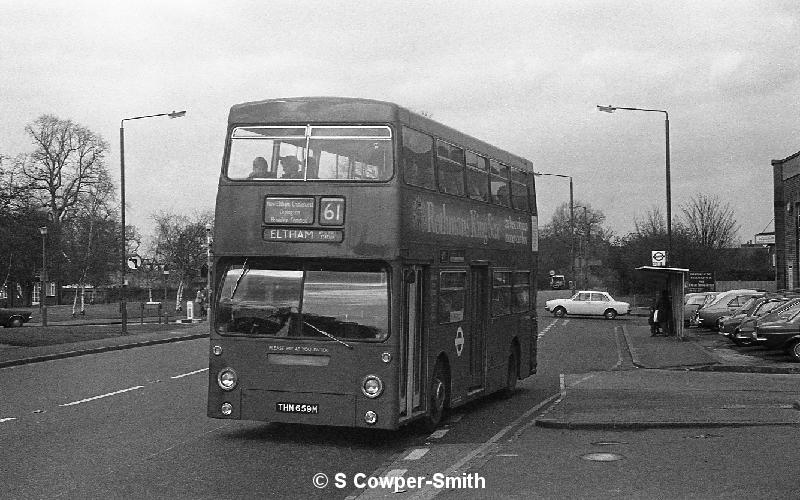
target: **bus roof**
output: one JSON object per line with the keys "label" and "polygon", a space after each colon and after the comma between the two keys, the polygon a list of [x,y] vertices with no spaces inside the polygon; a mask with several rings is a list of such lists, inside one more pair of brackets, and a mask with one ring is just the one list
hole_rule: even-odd
{"label": "bus roof", "polygon": [[318,122],[337,123],[341,122],[356,123],[391,123],[398,122],[418,130],[427,132],[437,137],[454,143],[477,152],[486,154],[498,160],[531,172],[533,171],[532,163],[526,159],[496,147],[393,103],[369,99],[341,97],[290,97],[242,103],[232,106],[229,115],[228,125],[274,123],[299,123]]}

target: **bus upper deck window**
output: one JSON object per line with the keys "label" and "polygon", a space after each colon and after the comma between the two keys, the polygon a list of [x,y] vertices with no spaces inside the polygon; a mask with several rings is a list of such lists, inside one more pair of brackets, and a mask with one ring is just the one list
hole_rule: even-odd
{"label": "bus upper deck window", "polygon": [[393,147],[391,129],[387,126],[286,127],[272,126],[236,127],[232,133],[226,168],[227,177],[234,180],[303,180],[387,181],[392,177],[394,169]]}

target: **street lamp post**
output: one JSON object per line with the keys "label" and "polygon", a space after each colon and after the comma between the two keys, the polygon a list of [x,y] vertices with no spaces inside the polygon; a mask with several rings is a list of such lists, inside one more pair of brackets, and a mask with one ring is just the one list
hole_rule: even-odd
{"label": "street lamp post", "polygon": [[170,118],[177,118],[185,116],[186,111],[174,111],[170,113],[163,113],[126,118],[122,119],[120,123],[120,175],[121,183],[120,187],[121,203],[121,234],[122,238],[121,259],[121,296],[120,303],[122,327],[122,335],[127,334],[127,306],[126,302],[127,298],[127,253],[126,236],[125,177],[124,148],[124,122],[148,118],[167,116]]}
{"label": "street lamp post", "polygon": [[573,285],[572,290],[574,293],[577,283],[577,278],[575,274],[575,257],[574,253],[575,241],[575,226],[573,202],[573,180],[572,176],[561,174],[534,172],[534,176],[551,176],[565,178],[569,178],[569,195],[570,217],[571,244],[570,251],[571,272],[573,280]]}
{"label": "street lamp post", "polygon": [[48,232],[47,226],[43,226],[39,228],[39,230],[42,237],[42,268],[40,276],[40,299],[39,303],[40,307],[40,315],[42,319],[42,326],[47,326],[47,307],[45,303],[46,291],[46,283],[47,279],[46,272],[46,239]]}
{"label": "street lamp post", "polygon": [[666,262],[669,266],[672,258],[672,241],[671,218],[671,184],[670,161],[669,116],[667,110],[649,109],[629,107],[605,106],[597,105],[598,111],[612,113],[617,110],[625,110],[663,113],[665,117],[665,159],[666,181],[666,209],[668,249]]}

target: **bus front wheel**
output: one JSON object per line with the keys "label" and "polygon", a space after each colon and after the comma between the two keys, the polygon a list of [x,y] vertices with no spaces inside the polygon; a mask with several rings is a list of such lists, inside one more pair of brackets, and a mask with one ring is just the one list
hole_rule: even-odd
{"label": "bus front wheel", "polygon": [[437,362],[432,379],[429,386],[428,399],[429,410],[424,422],[424,427],[426,431],[432,432],[441,424],[447,404],[448,393],[449,389],[447,372],[442,362]]}

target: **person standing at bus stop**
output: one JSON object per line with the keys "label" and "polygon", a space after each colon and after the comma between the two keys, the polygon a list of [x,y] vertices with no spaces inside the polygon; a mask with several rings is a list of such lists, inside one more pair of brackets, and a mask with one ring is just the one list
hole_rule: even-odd
{"label": "person standing at bus stop", "polygon": [[663,335],[668,336],[673,335],[672,326],[672,309],[671,304],[667,290],[663,290],[660,295],[656,304],[657,320],[658,324]]}

